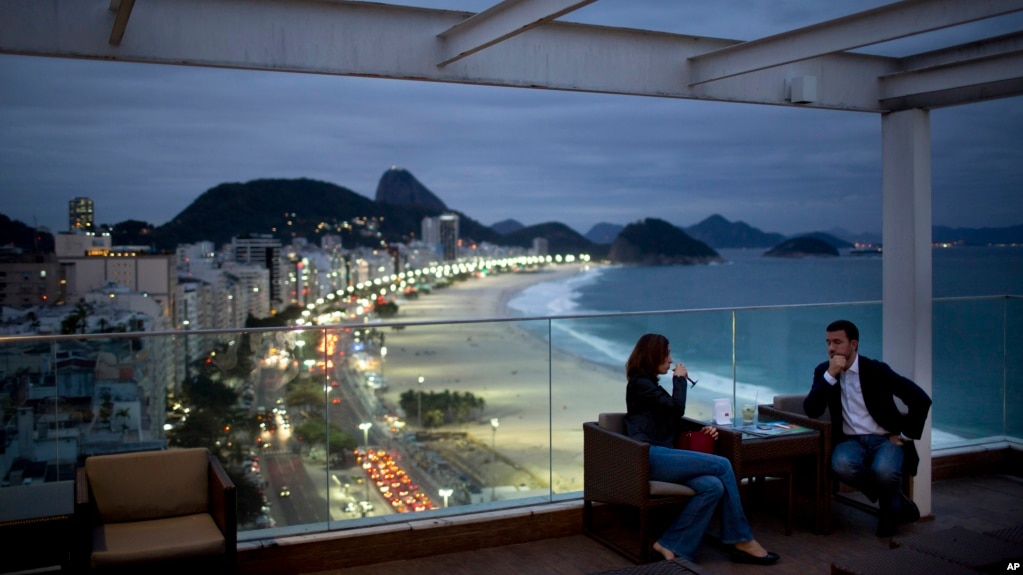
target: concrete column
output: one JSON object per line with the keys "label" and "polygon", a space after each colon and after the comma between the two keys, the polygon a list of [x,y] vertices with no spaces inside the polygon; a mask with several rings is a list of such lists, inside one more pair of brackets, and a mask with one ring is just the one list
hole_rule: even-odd
{"label": "concrete column", "polygon": [[[883,293],[883,360],[899,373],[913,380],[932,397],[932,227],[930,125],[928,111],[915,109],[882,115]],[[931,514],[931,417],[929,417],[922,436],[917,445],[921,460],[912,495],[923,515]]]}

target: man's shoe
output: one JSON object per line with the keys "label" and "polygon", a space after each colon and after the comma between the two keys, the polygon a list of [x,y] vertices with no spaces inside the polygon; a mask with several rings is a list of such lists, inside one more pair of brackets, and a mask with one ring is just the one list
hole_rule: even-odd
{"label": "man's shoe", "polygon": [[920,514],[918,506],[904,494],[900,493],[901,504],[901,508],[899,516],[899,523],[914,523],[920,519]]}
{"label": "man's shoe", "polygon": [[876,536],[880,538],[888,538],[894,536],[897,530],[898,522],[893,514],[889,512],[881,512],[878,522],[876,532]]}

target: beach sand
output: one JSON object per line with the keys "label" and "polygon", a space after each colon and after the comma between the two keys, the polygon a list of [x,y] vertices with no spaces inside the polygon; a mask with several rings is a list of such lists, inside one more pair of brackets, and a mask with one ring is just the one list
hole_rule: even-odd
{"label": "beach sand", "polygon": [[[400,330],[385,330],[387,350],[384,372],[389,388],[380,398],[396,406],[402,393],[411,390],[430,392],[469,392],[486,400],[485,410],[470,424],[444,426],[440,431],[465,431],[475,438],[474,447],[462,453],[468,465],[481,467],[475,475],[486,478],[496,473],[498,486],[505,494],[509,485],[561,493],[582,490],[582,422],[595,420],[602,411],[624,411],[624,361],[620,372],[550,349],[545,341],[524,329],[526,322],[519,320],[432,326],[408,326]],[[477,320],[513,317],[506,305],[518,293],[532,284],[563,279],[582,272],[584,264],[563,264],[535,272],[509,273],[464,281],[402,303],[395,321],[409,322]],[[496,448],[499,470],[490,469],[490,447]],[[409,413],[410,429],[414,431],[417,413]],[[537,327],[546,327],[548,320],[530,320]],[[495,433],[490,418],[498,418],[499,425]],[[419,375],[425,383],[418,385]],[[510,494],[501,497],[526,496]]]}

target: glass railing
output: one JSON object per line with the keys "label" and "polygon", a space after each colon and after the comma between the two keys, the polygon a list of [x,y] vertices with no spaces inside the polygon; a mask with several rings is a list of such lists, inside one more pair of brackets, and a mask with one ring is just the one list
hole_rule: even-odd
{"label": "glass railing", "polygon": [[[821,326],[840,316],[860,325],[862,354],[881,358],[881,304],[866,303],[449,322],[396,322],[285,329],[1,338],[3,485],[0,510],[25,517],[70,513],[74,468],[86,455],[202,445],[217,454],[239,487],[240,538],[319,531],[406,520],[410,513],[441,516],[576,497],[582,486],[582,424],[603,412],[624,410],[624,363],[637,336],[652,331],[669,337],[674,357],[685,362],[697,384],[690,389],[686,415],[710,420],[714,399],[769,404],[775,394],[806,393],[814,366],[825,357]],[[1019,298],[940,299],[934,303],[933,447],[937,449],[987,442],[1020,441],[1023,425],[1009,411],[1023,400],[1023,304]]]}

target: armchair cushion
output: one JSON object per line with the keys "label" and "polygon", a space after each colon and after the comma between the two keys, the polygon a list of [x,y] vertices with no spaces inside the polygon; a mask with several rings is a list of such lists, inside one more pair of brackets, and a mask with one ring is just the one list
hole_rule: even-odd
{"label": "armchair cushion", "polygon": [[222,555],[225,551],[225,538],[209,514],[199,514],[133,522],[96,525],[93,530],[93,549],[90,566],[97,568],[127,564],[161,562],[200,556]]}
{"label": "armchair cushion", "polygon": [[116,523],[209,513],[209,502],[207,470],[209,462],[207,449],[190,449],[128,453],[86,458],[85,465],[96,511],[102,523]]}

